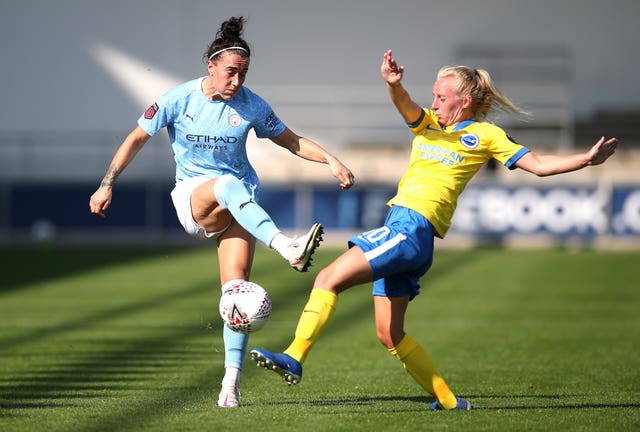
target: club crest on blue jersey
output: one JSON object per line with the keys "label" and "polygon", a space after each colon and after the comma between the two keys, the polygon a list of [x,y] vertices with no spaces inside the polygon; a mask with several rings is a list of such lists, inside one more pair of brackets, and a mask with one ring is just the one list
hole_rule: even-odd
{"label": "club crest on blue jersey", "polygon": [[462,145],[469,149],[474,149],[478,147],[480,141],[477,135],[473,134],[465,134],[460,137],[460,141]]}
{"label": "club crest on blue jersey", "polygon": [[237,114],[232,114],[229,118],[229,124],[233,127],[237,127],[241,124],[242,120],[240,116]]}

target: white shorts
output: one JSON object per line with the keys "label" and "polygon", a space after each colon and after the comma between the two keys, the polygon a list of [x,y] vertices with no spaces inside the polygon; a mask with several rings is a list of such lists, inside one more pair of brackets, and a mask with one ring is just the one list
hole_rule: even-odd
{"label": "white shorts", "polygon": [[[207,177],[194,177],[178,182],[170,194],[179,220],[185,231],[196,239],[205,240],[212,240],[217,238],[228,229],[229,225],[220,231],[214,232],[208,232],[194,220],[191,207],[191,196],[192,192],[195,188],[212,179]],[[212,194],[214,193],[212,186]]]}

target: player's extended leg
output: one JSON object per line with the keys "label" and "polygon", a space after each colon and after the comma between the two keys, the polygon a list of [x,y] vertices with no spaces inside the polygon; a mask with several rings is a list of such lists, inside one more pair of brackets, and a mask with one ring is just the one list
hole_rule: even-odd
{"label": "player's extended leg", "polygon": [[331,319],[335,310],[339,293],[349,288],[372,280],[371,269],[362,251],[356,246],[347,251],[326,268],[320,271],[316,279],[308,301],[300,317],[295,333],[295,338],[287,349],[282,353],[274,353],[258,348],[251,349],[251,358],[260,366],[278,373],[289,384],[297,384],[302,378],[302,365],[312,347],[324,331]]}
{"label": "player's extended leg", "polygon": [[333,315],[338,299],[337,295],[329,291],[318,289],[313,289],[300,318],[295,333],[295,338],[289,347],[282,353],[273,353],[261,348],[253,348],[250,353],[252,360],[259,366],[277,373],[290,385],[296,385],[302,378],[302,364],[312,346],[323,332]]}
{"label": "player's extended leg", "polygon": [[[286,236],[280,231],[271,218],[261,206],[254,201],[253,195],[248,189],[244,182],[231,175],[227,174],[205,183],[194,189],[191,200],[195,220],[204,227],[215,219],[221,210],[228,210],[236,221],[257,239],[266,245],[280,253],[290,264],[295,269],[303,272],[307,270],[311,263],[311,257],[322,239],[323,230],[321,224],[314,224],[307,234],[293,239]],[[217,227],[218,231],[224,227]]]}
{"label": "player's extended leg", "polygon": [[[218,256],[222,286],[222,292],[239,280],[249,280],[255,247],[255,238],[245,231],[237,222],[233,222],[220,238],[218,244]],[[238,407],[240,403],[240,376],[249,338],[249,335],[238,333],[223,325],[223,337],[225,353],[224,363],[225,371],[218,400],[218,406],[228,408]]]}
{"label": "player's extended leg", "polygon": [[256,203],[246,186],[242,181],[231,175],[224,175],[217,178],[214,184],[214,193],[218,203],[222,209],[228,209],[237,221],[250,233],[260,241],[269,246],[274,237],[280,232],[271,218],[261,206]]}
{"label": "player's extended leg", "polygon": [[397,297],[374,296],[374,300],[377,336],[379,340],[389,351],[393,355],[400,360],[406,370],[418,384],[437,399],[430,409],[462,409],[466,410],[471,409],[471,405],[463,399],[456,397],[451,391],[443,378],[438,372],[429,354],[416,340],[404,332],[404,319],[409,300],[409,296]]}

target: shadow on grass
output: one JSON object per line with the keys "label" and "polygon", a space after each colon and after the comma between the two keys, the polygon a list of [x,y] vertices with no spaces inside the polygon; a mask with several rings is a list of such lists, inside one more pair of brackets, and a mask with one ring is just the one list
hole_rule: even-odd
{"label": "shadow on grass", "polygon": [[[580,397],[584,395],[528,395],[494,396],[483,395],[485,396],[468,396],[473,406],[473,410],[501,411],[510,410],[552,410],[575,409],[608,409],[631,408],[640,408],[640,403],[562,403],[563,400],[574,397]],[[347,406],[363,406],[374,405],[378,407],[385,403],[415,403],[420,405],[417,411],[425,411],[434,400],[428,397],[420,396],[356,396],[352,397],[313,399],[287,400],[260,402],[251,405],[277,406],[284,405],[312,407],[317,406],[330,406],[334,407]],[[536,402],[529,404],[506,405],[494,404],[487,406],[474,404],[473,399],[492,398],[506,399],[514,401],[523,400],[549,401],[551,403],[542,403]]]}
{"label": "shadow on grass", "polygon": [[79,274],[123,263],[131,264],[139,260],[193,249],[193,247],[146,245],[133,246],[111,245],[79,246],[60,246],[53,245],[23,246],[0,246],[0,260],[3,264],[2,281],[0,285],[0,293],[17,290],[24,286],[56,278]]}
{"label": "shadow on grass", "polygon": [[623,403],[617,404],[612,404],[584,403],[582,404],[575,404],[541,405],[536,405],[496,407],[474,407],[474,409],[481,410],[479,409],[496,411],[519,410],[550,410],[573,409],[609,409],[632,408],[640,408],[640,404],[636,403],[631,403],[627,404]]}
{"label": "shadow on grass", "polygon": [[576,394],[574,395],[503,395],[499,396],[493,395],[473,396],[469,396],[469,400],[486,398],[491,399],[502,399],[512,401],[524,400],[547,401],[549,403],[539,403],[506,405],[496,404],[486,404],[489,406],[484,406],[476,404],[472,408],[479,410],[505,411],[510,410],[549,410],[572,409],[606,409],[629,408],[640,408],[640,402],[620,403],[595,403],[591,402],[577,403],[563,403],[563,401],[573,398],[584,398],[585,395]]}
{"label": "shadow on grass", "polygon": [[309,399],[270,401],[258,404],[261,405],[273,406],[286,405],[324,406],[354,406],[377,405],[387,402],[431,403],[432,402],[429,398],[422,396],[354,396],[350,397],[343,397],[330,399],[326,398],[322,399]]}
{"label": "shadow on grass", "polygon": [[103,322],[121,317],[132,315],[182,299],[189,296],[197,296],[213,291],[211,284],[206,283],[163,295],[144,301],[117,308],[108,309],[85,317],[67,322],[63,324],[42,329],[40,328],[28,333],[19,336],[9,337],[0,340],[0,352],[12,349],[23,343],[31,343],[65,333],[87,328],[91,326],[96,326]]}
{"label": "shadow on grass", "polygon": [[[109,400],[115,403],[116,408],[104,412],[112,412],[103,417],[113,424],[127,424],[127,418],[135,413],[135,418],[161,415],[161,407],[149,410],[149,404],[158,405],[158,394],[163,400],[178,401],[183,404],[191,404],[195,393],[204,388],[211,388],[214,381],[211,364],[222,365],[223,354],[216,355],[214,347],[208,348],[194,339],[202,338],[203,332],[211,330],[192,326],[159,328],[156,335],[151,337],[130,335],[116,341],[102,341],[98,339],[90,352],[56,358],[55,362],[46,363],[31,369],[13,373],[0,379],[0,403],[1,417],[12,418],[35,415],[54,416],[53,410],[63,407],[85,410],[101,405],[102,401]],[[93,420],[88,420],[82,430],[90,430],[94,425]],[[138,410],[141,398],[151,401],[140,403],[146,408]],[[221,376],[222,366],[215,369]]]}

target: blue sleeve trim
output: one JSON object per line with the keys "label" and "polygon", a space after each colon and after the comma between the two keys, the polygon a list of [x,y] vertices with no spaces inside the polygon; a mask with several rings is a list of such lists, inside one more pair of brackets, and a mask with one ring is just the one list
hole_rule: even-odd
{"label": "blue sleeve trim", "polygon": [[415,128],[420,125],[420,124],[424,119],[426,114],[425,113],[424,109],[421,110],[421,114],[419,117],[416,121],[411,123],[407,123],[407,126],[410,128]]}
{"label": "blue sleeve trim", "polygon": [[512,170],[516,168],[515,163],[526,154],[530,152],[529,148],[523,147],[506,162],[505,165],[508,169]]}

